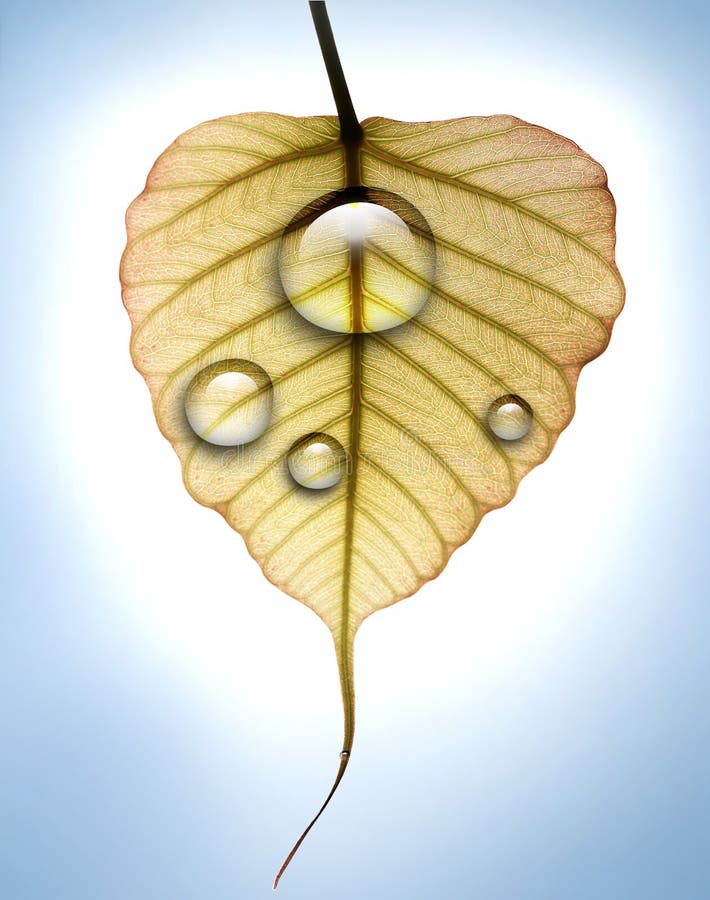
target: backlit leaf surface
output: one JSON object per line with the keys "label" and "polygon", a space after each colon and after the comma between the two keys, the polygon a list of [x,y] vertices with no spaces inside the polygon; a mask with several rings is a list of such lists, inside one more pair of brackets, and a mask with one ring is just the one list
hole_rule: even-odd
{"label": "backlit leaf surface", "polygon": [[[398,196],[420,212],[431,230],[437,260],[427,302],[415,317],[393,329],[367,334],[328,332],[305,320],[286,297],[278,269],[283,230],[306,206],[347,185],[346,156],[336,117],[295,118],[259,112],[210,121],[185,133],[159,158],[127,216],[128,242],[121,269],[125,303],[133,322],[132,355],[150,389],[159,426],[180,457],[186,487],[196,500],[219,511],[242,536],[269,580],[314,610],[334,634],[345,704],[345,752],[353,745],[352,649],[355,633],[366,616],[407,596],[441,572],[452,552],[470,537],[484,513],[508,503],[525,473],[544,460],[573,415],[575,387],[580,368],[603,351],[623,302],[623,286],[614,263],[614,205],[603,169],[570,140],[507,115],[412,124],[377,118],[367,120],[357,157],[362,185]],[[184,401],[190,381],[207,366],[228,359],[248,359],[267,371],[273,383],[273,419],[264,436],[239,448],[215,446],[195,436],[186,419]],[[349,468],[338,485],[323,491],[303,489],[288,475],[287,454],[294,442],[314,431],[334,436],[346,450]],[[501,440],[489,428],[487,412],[499,397],[512,394],[523,398],[534,414],[531,431],[520,440]],[[401,261],[384,259],[372,281],[396,297],[397,285],[415,276]],[[353,280],[342,276],[333,290],[347,301]]]}

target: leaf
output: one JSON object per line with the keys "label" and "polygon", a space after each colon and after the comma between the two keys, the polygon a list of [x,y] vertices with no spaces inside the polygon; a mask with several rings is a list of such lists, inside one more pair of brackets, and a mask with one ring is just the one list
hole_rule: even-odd
{"label": "leaf", "polygon": [[[371,117],[345,140],[340,115],[296,118],[270,113],[243,114],[207,122],[185,133],[160,156],[127,216],[128,242],[121,266],[124,301],[133,322],[132,356],[151,391],[157,422],[181,460],[185,485],[195,500],[220,512],[242,538],[270,581],[314,610],[333,634],[343,693],[345,735],[336,787],[348,763],[354,733],[353,644],[358,627],[368,615],[409,595],[441,572],[453,551],[468,540],[485,513],[510,501],[522,476],[545,459],[573,415],[575,386],[581,367],[605,349],[625,292],[614,262],[614,206],[603,169],[572,141],[508,115],[413,123]],[[310,293],[332,308],[354,309],[356,293],[363,304],[396,303],[408,284],[424,284],[428,298],[416,316],[389,330],[353,334],[323,330],[305,319],[285,295],[281,274],[289,235],[304,228],[334,196],[391,203],[422,241],[432,240],[436,266],[431,280],[422,279],[415,260],[369,256],[369,268],[356,273],[350,259],[314,269]],[[185,415],[185,398],[195,377],[207,367],[228,360],[248,360],[267,372],[274,390],[270,425],[261,437],[238,447],[223,447],[197,437]],[[345,448],[348,466],[340,482],[325,491],[303,488],[289,475],[288,454],[294,443],[315,432],[331,436]],[[520,397],[533,416],[529,434],[517,440],[502,440],[491,428],[490,409],[509,396]]]}

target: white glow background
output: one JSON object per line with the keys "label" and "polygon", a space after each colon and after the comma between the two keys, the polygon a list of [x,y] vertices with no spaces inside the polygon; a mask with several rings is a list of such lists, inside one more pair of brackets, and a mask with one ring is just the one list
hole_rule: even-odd
{"label": "white glow background", "polygon": [[[484,900],[700,900],[710,895],[710,710],[710,633],[707,490],[708,412],[707,181],[705,177],[707,14],[699,3],[570,5],[543,0],[532,11],[509,0],[489,5],[363,2],[328,5],[358,114],[417,120],[507,112],[567,135],[605,165],[618,207],[618,262],[629,296],[607,353],[581,373],[577,416],[546,463],[525,479],[513,504],[489,516],[436,582],[365,623],[357,643],[358,733],[349,772],[329,810],[304,845],[278,890],[293,898],[480,898]],[[4,102],[3,455],[0,795],[0,892],[10,900],[264,899],[283,856],[324,796],[336,770],[341,736],[339,690],[329,634],[312,613],[271,586],[220,516],[193,503],[182,486],[178,461],[154,424],[147,388],[132,368],[116,270],[124,243],[123,216],[157,155],[181,132],[206,119],[253,109],[302,115],[334,112],[306,3],[63,3],[4,6],[2,65]]]}

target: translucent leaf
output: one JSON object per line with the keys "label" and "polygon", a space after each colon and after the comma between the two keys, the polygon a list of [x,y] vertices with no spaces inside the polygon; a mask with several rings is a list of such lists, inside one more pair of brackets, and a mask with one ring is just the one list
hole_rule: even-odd
{"label": "translucent leaf", "polygon": [[[343,692],[345,737],[336,787],[349,760],[354,728],[353,641],[365,617],[413,593],[443,570],[452,552],[469,538],[485,513],[509,502],[524,474],[544,460],[573,415],[575,387],[580,368],[604,350],[625,292],[614,262],[614,205],[603,169],[570,140],[510,116],[475,117],[436,122],[406,123],[380,118],[365,120],[358,142],[343,140],[338,118],[257,113],[209,121],[183,134],[160,156],[127,216],[128,243],[121,265],[124,301],[133,322],[132,356],[151,390],[157,422],[181,459],[185,485],[195,500],[220,512],[238,532],[270,581],[314,610],[333,634]],[[404,223],[355,245],[308,231],[329,211],[354,203],[379,205]],[[250,412],[251,420],[269,424],[246,442],[230,439],[230,422]],[[186,401],[202,402],[209,370],[229,373],[223,388],[188,418]],[[330,466],[330,486],[320,487],[317,450]],[[199,416],[214,418],[200,432]]]}

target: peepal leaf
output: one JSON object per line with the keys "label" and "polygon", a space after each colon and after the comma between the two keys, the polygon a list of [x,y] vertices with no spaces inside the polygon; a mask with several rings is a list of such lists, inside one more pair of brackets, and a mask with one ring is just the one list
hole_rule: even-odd
{"label": "peepal leaf", "polygon": [[[510,501],[523,475],[546,458],[573,414],[575,386],[581,367],[603,351],[623,302],[623,285],[614,263],[614,205],[603,168],[569,139],[510,116],[473,117],[434,122],[407,123],[376,117],[354,125],[340,99],[339,117],[292,117],[271,113],[242,114],[207,122],[182,134],[158,159],[127,216],[128,241],[121,267],[124,301],[133,322],[132,356],[151,391],[157,422],[181,459],[185,485],[195,500],[220,512],[238,532],[270,581],[317,612],[333,634],[343,693],[345,734],[336,787],[348,762],[354,731],[353,641],[365,617],[409,595],[442,571],[452,552],[469,538],[485,513]],[[289,227],[313,220],[333,197],[388,204],[421,239],[431,241],[434,264],[429,277],[408,260],[370,246],[368,255],[320,271],[316,259],[309,297],[351,316],[342,332],[326,330],[305,318],[283,290],[283,255]],[[186,417],[185,398],[198,373],[225,360],[247,360],[268,374],[272,399],[270,425],[258,439],[227,447],[197,436]],[[291,446],[312,433],[323,433],[343,446],[348,465],[335,486],[313,491],[295,481],[287,467]],[[418,313],[395,327],[367,332],[366,309],[392,309],[412,286],[423,289],[426,301]],[[512,396],[531,412],[530,432],[516,440],[499,437],[489,416],[497,401]]]}

